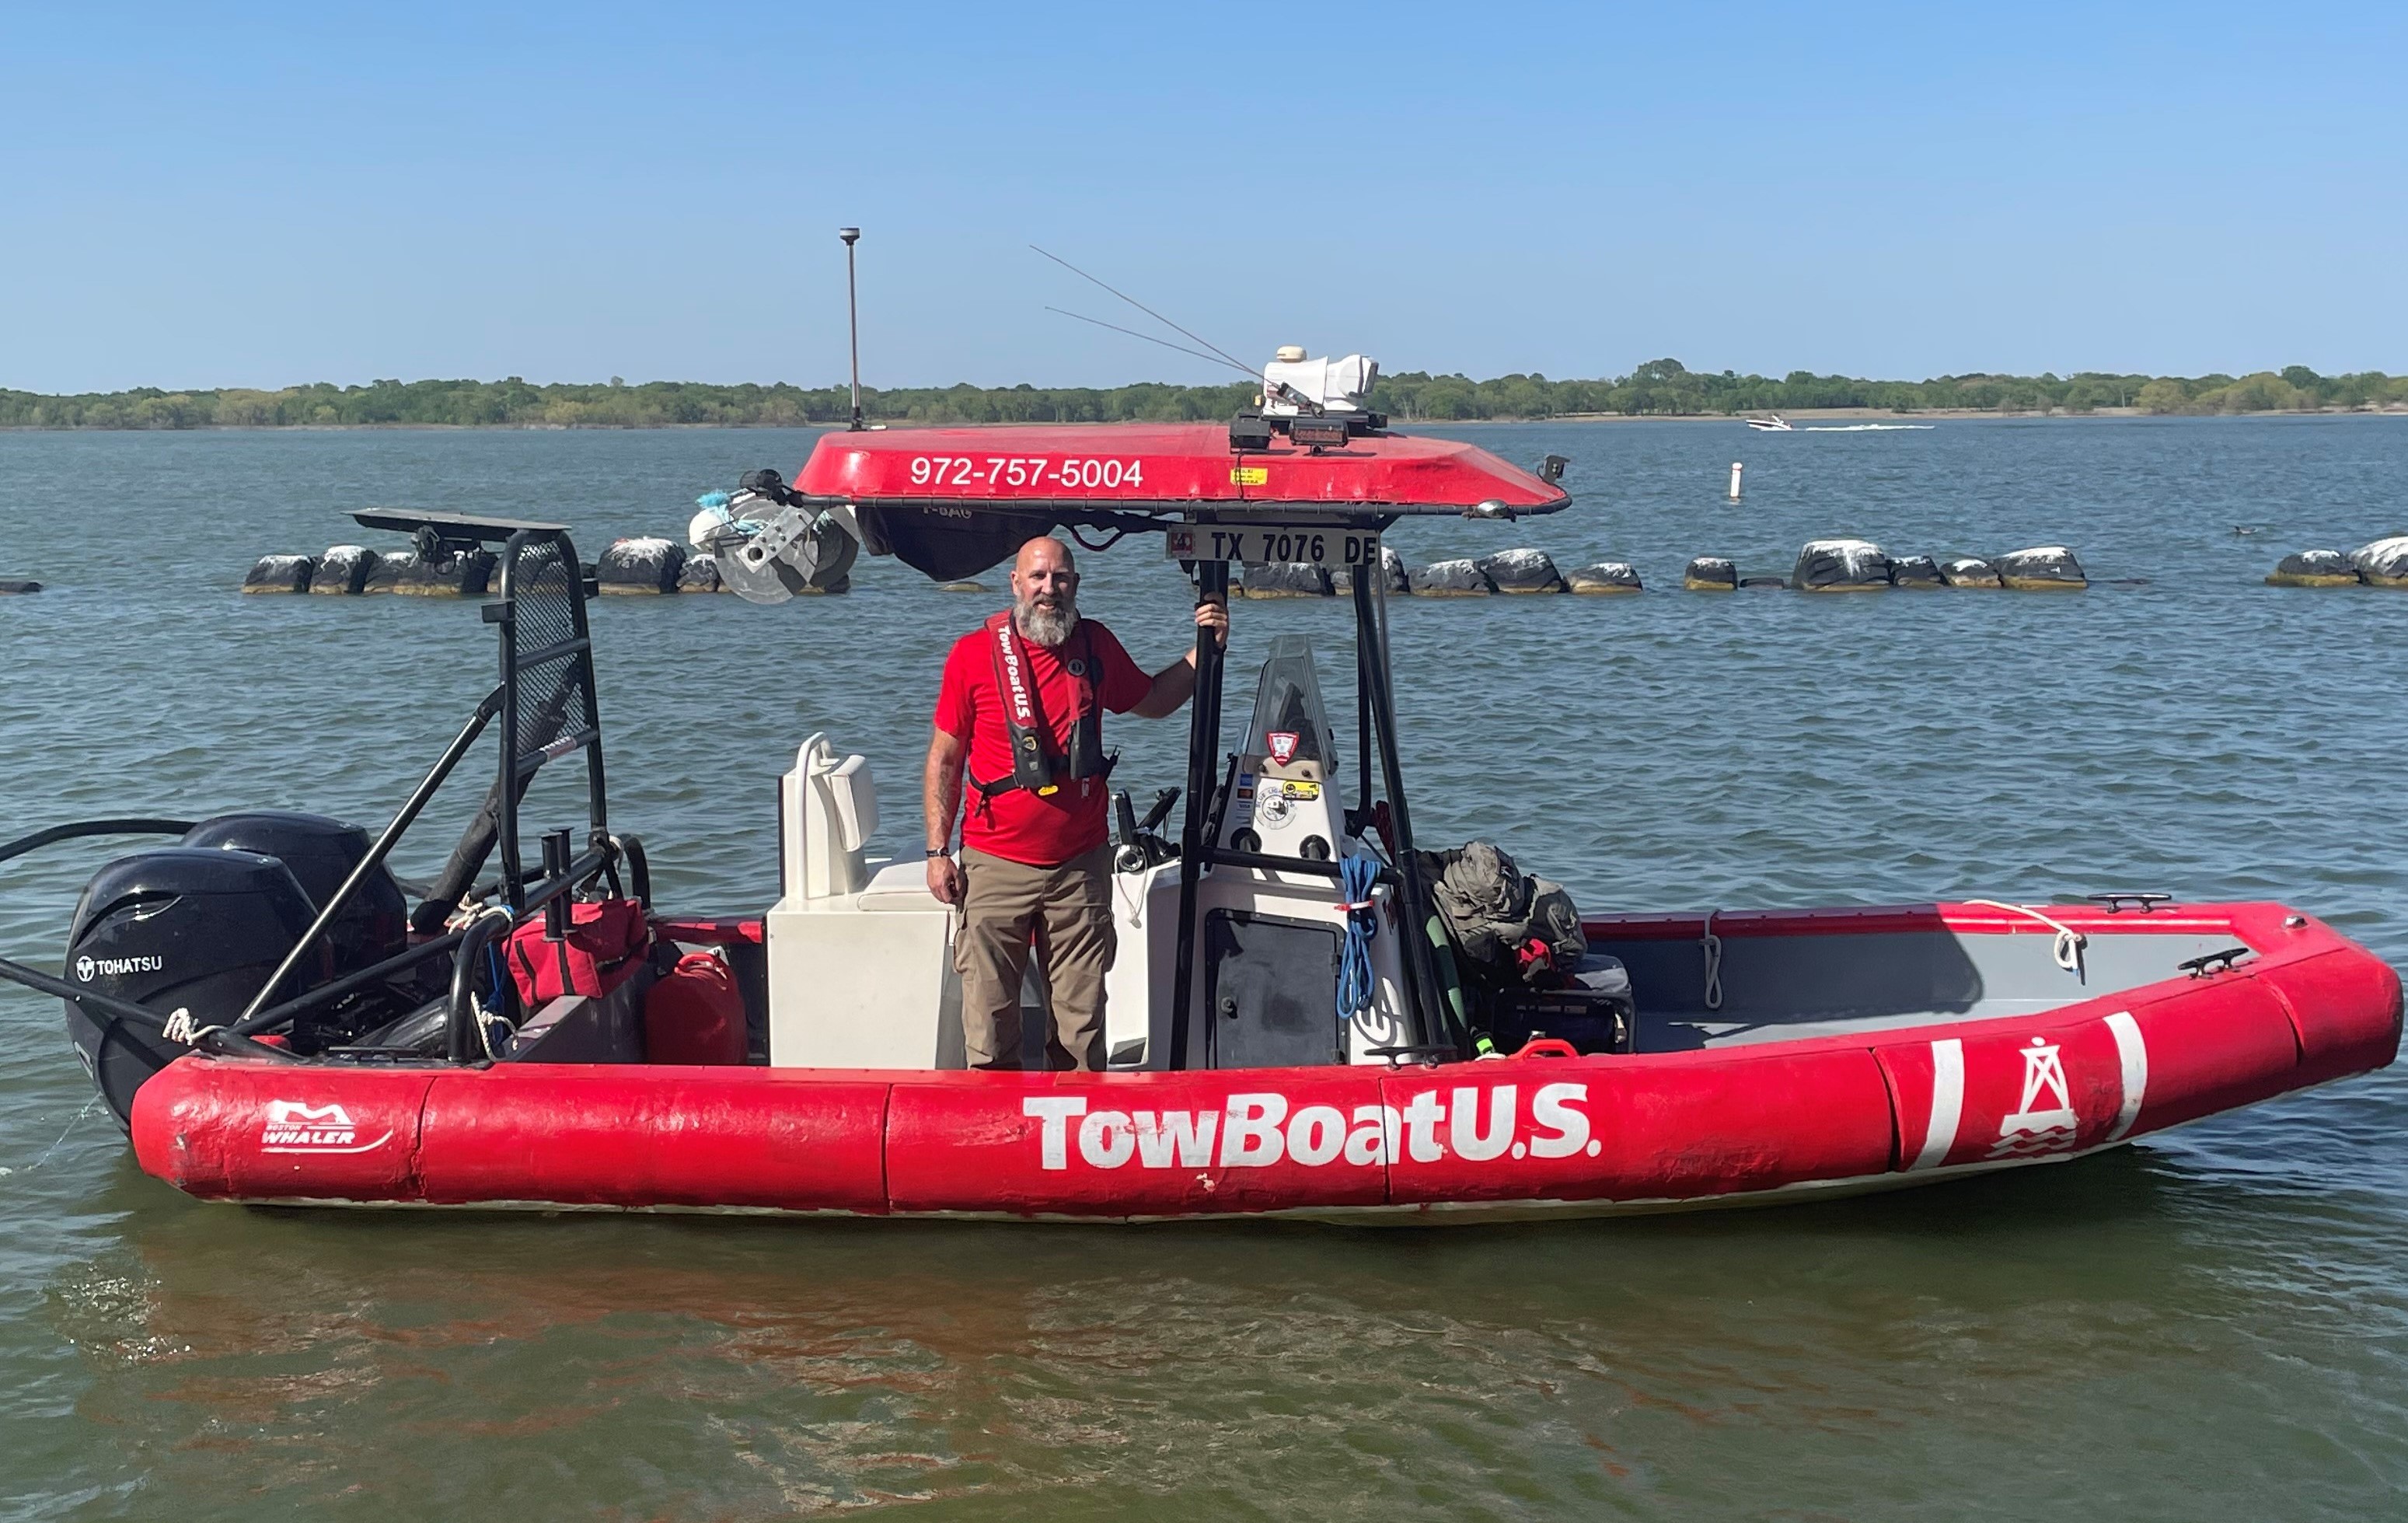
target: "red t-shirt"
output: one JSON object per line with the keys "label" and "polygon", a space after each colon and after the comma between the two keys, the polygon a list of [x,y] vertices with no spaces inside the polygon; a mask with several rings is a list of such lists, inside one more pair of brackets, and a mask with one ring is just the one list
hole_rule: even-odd
{"label": "red t-shirt", "polygon": [[[970,780],[1010,781],[1013,769],[1005,707],[995,679],[995,637],[983,627],[959,639],[946,660],[934,716],[936,727],[968,743],[963,795],[963,845],[1029,866],[1056,866],[1104,843],[1108,833],[1109,779],[1065,780],[1051,797],[1015,788],[984,800]],[[1062,651],[1023,639],[1040,714],[1052,734],[1054,754],[1067,757],[1076,715],[1076,692],[1064,660],[1084,641],[1098,670],[1089,675],[1100,706],[1112,712],[1127,712],[1145,697],[1153,683],[1105,625],[1084,617]]]}

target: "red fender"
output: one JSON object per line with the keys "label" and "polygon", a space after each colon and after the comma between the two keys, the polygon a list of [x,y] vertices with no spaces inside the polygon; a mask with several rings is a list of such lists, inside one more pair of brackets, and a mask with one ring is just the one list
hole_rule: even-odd
{"label": "red fender", "polygon": [[1741,1051],[1632,1063],[1609,1057],[1462,1065],[1386,1076],[1382,1098],[1404,1120],[1404,1137],[1391,1171],[1392,1198],[1398,1203],[1533,1199],[1642,1200],[1695,1198],[1766,1189],[1810,1180],[1879,1174],[1887,1168],[1892,1142],[1889,1105],[1878,1068],[1863,1050],[1752,1054]]}
{"label": "red fender", "polygon": [[426,1098],[420,1168],[425,1200],[437,1202],[509,1200],[625,1206],[676,1205],[878,1213],[886,1209],[881,1158],[887,1085],[858,1073],[711,1068],[506,1065],[437,1076]]}
{"label": "red fender", "polygon": [[2105,1018],[2040,1027],[2015,1021],[2006,1032],[1978,1025],[1953,1027],[1945,1036],[1886,1044],[1875,1049],[1896,1110],[1898,1141],[1894,1168],[1908,1171],[2027,1158],[2094,1148],[2128,1133],[2131,1120],[2124,1115],[2124,1045]]}
{"label": "red fender", "polygon": [[2296,1030],[2302,1070],[2296,1083],[2313,1084],[2385,1066],[2395,1056],[2401,1036],[2402,1000],[2401,977],[2387,965],[2350,950],[2337,950],[2250,971],[2272,991]]}
{"label": "red fender", "polygon": [[2297,1034],[2279,999],[2259,977],[2221,974],[2199,981],[2157,985],[2168,992],[2156,999],[2130,1005],[2130,1013],[2146,1044],[2148,1069],[2145,1098],[2130,1135],[2143,1134],[2261,1100],[2302,1085]]}
{"label": "red fender", "polygon": [[367,1201],[410,1200],[420,1198],[415,1165],[423,1101],[437,1074],[431,1070],[318,1067],[221,1058],[195,1054],[179,1058],[140,1086],[133,1107],[132,1134],[137,1159],[147,1171],[198,1198],[319,1199]]}

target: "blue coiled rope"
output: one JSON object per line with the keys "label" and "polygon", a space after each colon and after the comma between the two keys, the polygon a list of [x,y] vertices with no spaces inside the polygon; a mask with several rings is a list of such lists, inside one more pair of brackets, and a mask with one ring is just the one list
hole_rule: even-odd
{"label": "blue coiled rope", "polygon": [[1348,855],[1340,859],[1340,882],[1348,914],[1337,989],[1337,1011],[1341,1052],[1345,1049],[1344,1032],[1354,1016],[1371,1008],[1375,985],[1369,945],[1377,931],[1376,912],[1371,900],[1381,864],[1370,855]]}
{"label": "blue coiled rope", "polygon": [[703,494],[696,498],[697,507],[707,511],[715,513],[722,523],[749,537],[757,535],[767,526],[760,521],[749,518],[738,519],[732,513],[732,495],[723,491],[713,491]]}

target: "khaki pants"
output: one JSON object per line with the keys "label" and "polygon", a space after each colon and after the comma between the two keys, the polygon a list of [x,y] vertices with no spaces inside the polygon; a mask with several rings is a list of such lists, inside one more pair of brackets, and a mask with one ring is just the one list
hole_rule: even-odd
{"label": "khaki pants", "polygon": [[953,957],[962,981],[962,1016],[968,1065],[975,1070],[1021,1068],[1021,994],[1032,941],[1040,958],[1054,1018],[1046,1047],[1052,1068],[1099,1070],[1105,1066],[1104,979],[1117,947],[1111,905],[1110,848],[1107,844],[1054,868],[1026,866],[965,847],[960,854],[965,890]]}

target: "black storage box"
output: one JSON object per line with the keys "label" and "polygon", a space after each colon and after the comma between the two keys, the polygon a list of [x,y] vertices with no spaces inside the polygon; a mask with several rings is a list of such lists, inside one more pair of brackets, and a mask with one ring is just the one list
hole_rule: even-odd
{"label": "black storage box", "polygon": [[1546,989],[1513,988],[1497,992],[1488,1001],[1491,1037],[1498,1052],[1511,1056],[1534,1038],[1551,1038],[1570,1042],[1581,1054],[1626,1054],[1635,1051],[1635,1002],[1627,971],[1618,960],[1597,953],[1584,958],[1570,986]]}

